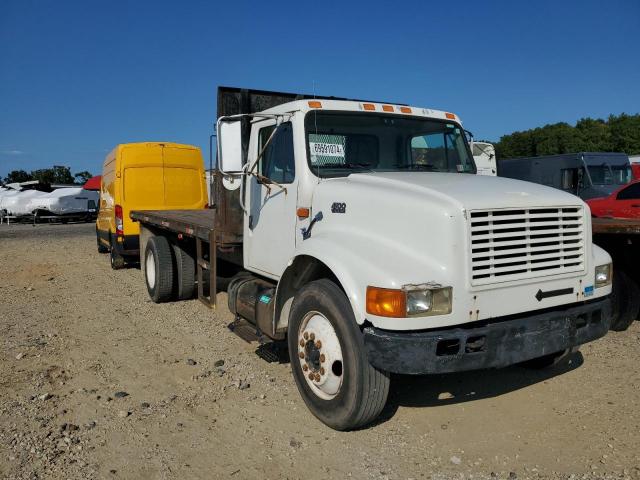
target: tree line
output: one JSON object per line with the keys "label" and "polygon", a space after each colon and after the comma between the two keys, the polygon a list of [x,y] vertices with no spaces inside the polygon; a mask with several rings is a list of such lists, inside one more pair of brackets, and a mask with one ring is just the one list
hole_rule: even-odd
{"label": "tree line", "polygon": [[497,158],[525,157],[590,151],[591,152],[623,152],[629,155],[640,154],[640,114],[630,115],[624,113],[620,115],[610,115],[607,120],[587,118],[580,119],[574,127],[564,122],[556,123],[524,131],[519,131],[501,137],[499,142],[495,143]]}
{"label": "tree line", "polygon": [[51,168],[39,169],[28,172],[24,170],[12,170],[3,180],[5,184],[23,182],[37,180],[41,183],[46,184],[84,184],[87,180],[93,176],[89,171],[81,171],[72,175],[69,167],[63,166],[54,166]]}

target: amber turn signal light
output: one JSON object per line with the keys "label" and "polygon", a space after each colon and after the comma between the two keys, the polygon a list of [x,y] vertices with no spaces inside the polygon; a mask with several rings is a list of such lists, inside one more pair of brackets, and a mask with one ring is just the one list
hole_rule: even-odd
{"label": "amber turn signal light", "polygon": [[380,288],[378,287],[368,286],[366,294],[366,307],[367,313],[379,316],[399,318],[407,316],[406,309],[406,296],[405,292],[401,290]]}
{"label": "amber turn signal light", "polygon": [[297,214],[298,218],[302,219],[307,218],[310,216],[310,209],[305,207],[299,207],[301,208],[297,208]]}

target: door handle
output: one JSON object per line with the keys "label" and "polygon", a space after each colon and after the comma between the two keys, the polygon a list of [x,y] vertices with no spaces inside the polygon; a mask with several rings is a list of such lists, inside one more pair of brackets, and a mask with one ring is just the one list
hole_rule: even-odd
{"label": "door handle", "polygon": [[631,207],[638,208],[640,208],[640,204],[632,204]]}

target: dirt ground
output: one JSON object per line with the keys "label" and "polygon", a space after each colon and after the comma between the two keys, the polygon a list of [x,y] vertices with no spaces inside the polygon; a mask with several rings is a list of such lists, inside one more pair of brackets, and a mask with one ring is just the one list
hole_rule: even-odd
{"label": "dirt ground", "polygon": [[308,412],[296,390],[288,365],[265,355],[257,343],[248,343],[226,327],[232,321],[224,293],[219,294],[219,310],[213,313],[196,300],[157,306],[149,300],[139,268],[111,271],[107,257],[96,252],[93,224],[0,227],[0,477],[21,479],[52,478],[160,479],[209,478],[275,479],[371,478],[375,479],[466,478],[640,478],[640,321],[624,333],[609,333],[603,340],[584,346],[568,366],[540,372],[517,368],[425,377],[393,377],[390,400],[379,422],[358,432],[340,433],[328,429]]}

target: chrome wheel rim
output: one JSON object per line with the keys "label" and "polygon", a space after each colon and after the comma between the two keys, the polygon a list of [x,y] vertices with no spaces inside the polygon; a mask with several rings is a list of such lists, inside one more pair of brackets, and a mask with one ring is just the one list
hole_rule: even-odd
{"label": "chrome wheel rim", "polygon": [[315,395],[325,400],[331,400],[339,394],[343,382],[344,372],[342,351],[338,336],[333,326],[324,315],[315,310],[306,314],[300,326],[298,334],[298,350],[297,355],[306,383]]}
{"label": "chrome wheel rim", "polygon": [[145,265],[145,274],[148,286],[152,289],[155,287],[156,279],[156,271],[154,258],[152,252],[148,251],[146,256]]}

